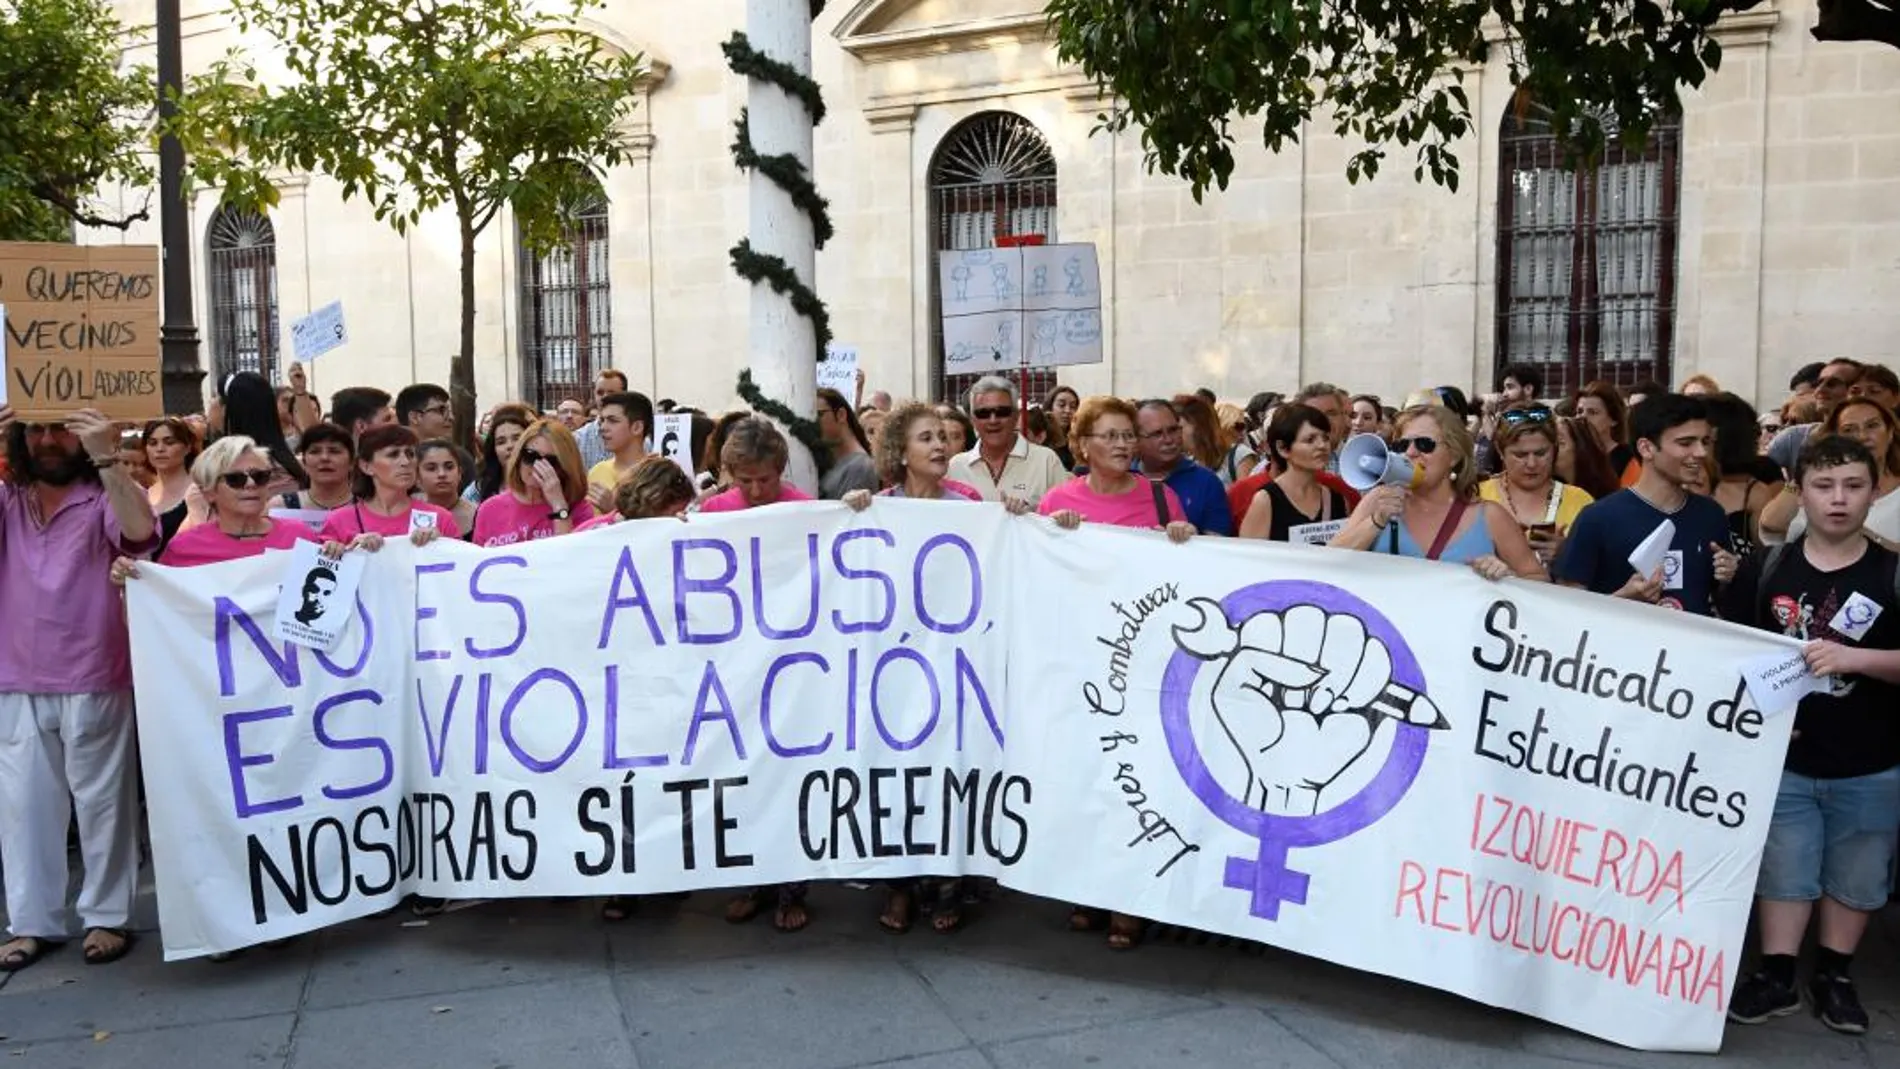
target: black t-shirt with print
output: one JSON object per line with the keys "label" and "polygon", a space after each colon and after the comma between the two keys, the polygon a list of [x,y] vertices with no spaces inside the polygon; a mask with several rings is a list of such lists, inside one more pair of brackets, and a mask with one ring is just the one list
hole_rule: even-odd
{"label": "black t-shirt with print", "polygon": [[[1768,554],[1757,554],[1744,564],[1729,586],[1722,603],[1722,617],[1805,641],[1827,640],[1868,649],[1900,650],[1900,609],[1894,593],[1895,570],[1900,561],[1894,553],[1870,543],[1859,561],[1834,571],[1822,572],[1807,560],[1802,539],[1780,552],[1764,587],[1760,573]],[[1862,676],[1835,677],[1830,693],[1807,695],[1799,704],[1785,768],[1801,775],[1824,779],[1871,775],[1900,765],[1900,687]],[[1836,632],[1830,625],[1856,592],[1879,606],[1881,611],[1858,641]]]}

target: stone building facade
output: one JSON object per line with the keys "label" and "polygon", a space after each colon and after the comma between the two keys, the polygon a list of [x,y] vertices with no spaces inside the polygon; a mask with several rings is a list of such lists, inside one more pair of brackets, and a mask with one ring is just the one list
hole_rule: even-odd
{"label": "stone building facade", "polygon": [[[1645,151],[1614,155],[1590,175],[1568,170],[1496,60],[1464,75],[1479,132],[1460,147],[1464,178],[1457,193],[1412,181],[1410,159],[1396,151],[1376,182],[1348,184],[1343,167],[1353,148],[1319,124],[1277,156],[1245,143],[1230,187],[1196,204],[1183,182],[1145,172],[1138,138],[1094,131],[1107,102],[1087,78],[1057,62],[1036,0],[834,0],[813,29],[813,61],[832,113],[817,133],[817,181],[832,203],[839,235],[819,257],[819,281],[841,340],[856,345],[872,383],[902,397],[944,392],[933,295],[936,252],[1030,233],[1097,244],[1105,299],[1105,361],[1061,375],[1084,393],[1152,394],[1205,385],[1230,398],[1321,378],[1394,397],[1424,384],[1486,384],[1505,361],[1546,362],[1553,380],[1713,377],[1742,395],[1772,401],[1800,363],[1835,355],[1890,359],[1900,333],[1900,50],[1812,42],[1813,0],[1780,0],[1724,24],[1724,66]],[[610,365],[652,394],[723,407],[747,358],[745,287],[727,269],[726,250],[747,228],[746,184],[726,149],[746,88],[725,70],[718,44],[744,20],[740,0],[616,0],[583,28],[652,64],[630,131],[636,158],[607,174],[596,209],[578,223],[572,246],[546,258],[524,255],[505,216],[484,237],[478,263],[477,380],[483,404],[520,396],[550,406]],[[454,220],[434,218],[399,238],[322,176],[285,176],[280,205],[262,219],[221,211],[208,191],[194,203],[196,297],[208,368],[283,367],[292,320],[332,300],[342,300],[352,341],[311,368],[315,388],[444,380],[457,334]],[[186,0],[185,57],[191,70],[245,44],[214,0]],[[92,240],[157,241],[152,226]],[[140,26],[150,7],[126,2],[122,16]],[[132,54],[150,62],[149,24]]]}

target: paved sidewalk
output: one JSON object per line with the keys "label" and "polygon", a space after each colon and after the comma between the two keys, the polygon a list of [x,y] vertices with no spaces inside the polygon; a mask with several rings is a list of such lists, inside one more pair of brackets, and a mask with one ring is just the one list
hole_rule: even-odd
{"label": "paved sidewalk", "polygon": [[[1133,953],[1111,954],[1096,937],[1066,933],[1062,906],[1004,893],[958,934],[939,936],[924,921],[901,938],[876,929],[877,892],[830,885],[813,893],[814,926],[797,936],[776,934],[763,917],[744,927],[722,921],[723,894],[700,893],[684,903],[650,904],[625,924],[602,925],[589,901],[499,902],[404,928],[406,914],[358,922],[221,964],[162,964],[155,936],[112,967],[86,968],[74,943],[0,986],[0,1069],[78,1066],[136,1069],[430,1069],[584,1069],[610,1066],[649,1069],[833,1069],[896,1065],[911,1069],[1029,1069],[1035,1067],[1271,1066],[1292,1069],[1638,1067],[1715,1064],[1704,1058],[1640,1054],[1439,992],[1263,948],[1154,939]],[[1806,1014],[1756,1028],[1730,1027],[1721,1066],[1900,1068],[1900,910],[1879,918],[1856,964],[1875,1029],[1861,1040],[1832,1035]]]}

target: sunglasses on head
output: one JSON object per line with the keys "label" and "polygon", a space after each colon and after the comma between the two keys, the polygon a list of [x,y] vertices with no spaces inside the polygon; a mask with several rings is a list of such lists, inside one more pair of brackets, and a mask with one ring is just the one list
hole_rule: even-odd
{"label": "sunglasses on head", "polygon": [[1507,424],[1516,425],[1527,422],[1538,423],[1549,422],[1553,417],[1553,412],[1546,406],[1536,406],[1528,408],[1508,410],[1501,414],[1500,419]]}
{"label": "sunglasses on head", "polygon": [[1007,418],[1015,414],[1014,406],[996,406],[994,407],[977,408],[972,411],[975,418],[981,420]]}
{"label": "sunglasses on head", "polygon": [[1421,436],[1396,439],[1392,444],[1391,451],[1402,454],[1414,448],[1421,455],[1430,455],[1436,451],[1439,444],[1436,439]]}
{"label": "sunglasses on head", "polygon": [[273,479],[274,473],[268,470],[229,471],[219,477],[224,486],[237,490],[243,490],[247,485],[259,488],[267,486]]}

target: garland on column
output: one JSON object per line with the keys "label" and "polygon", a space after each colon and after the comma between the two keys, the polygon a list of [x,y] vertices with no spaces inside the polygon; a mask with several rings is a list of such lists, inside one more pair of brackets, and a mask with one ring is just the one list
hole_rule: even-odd
{"label": "garland on column", "polygon": [[[736,166],[745,171],[758,171],[783,190],[812,223],[815,248],[822,248],[834,233],[826,199],[819,193],[806,166],[792,153],[769,155],[758,153],[750,139],[749,114],[744,110],[735,124],[735,137],[730,147]],[[822,361],[832,337],[827,308],[817,294],[798,277],[794,268],[781,257],[756,251],[747,239],[742,239],[729,250],[734,272],[752,284],[765,284],[789,300],[794,310],[813,324],[816,346],[814,361]],[[721,46],[731,71],[747,78],[771,83],[802,103],[815,127],[824,119],[825,109],[819,84],[782,61],[753,49],[745,33],[737,31]],[[749,367],[739,375],[737,390],[742,399],[755,410],[787,426],[822,465],[827,454],[816,421],[765,395],[753,381]],[[810,18],[815,19],[823,12],[823,0],[810,0]]]}

